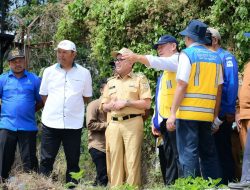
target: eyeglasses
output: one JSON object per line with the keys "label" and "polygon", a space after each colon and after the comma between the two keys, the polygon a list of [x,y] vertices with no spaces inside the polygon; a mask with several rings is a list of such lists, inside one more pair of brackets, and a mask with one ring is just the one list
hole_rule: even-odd
{"label": "eyeglasses", "polygon": [[120,62],[126,60],[124,59],[114,59],[114,62]]}

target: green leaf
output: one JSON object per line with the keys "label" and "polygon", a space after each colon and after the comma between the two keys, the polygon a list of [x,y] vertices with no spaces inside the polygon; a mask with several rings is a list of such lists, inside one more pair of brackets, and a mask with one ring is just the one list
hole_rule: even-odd
{"label": "green leaf", "polygon": [[78,180],[84,177],[84,170],[80,170],[79,172],[70,172],[70,174],[73,179]]}

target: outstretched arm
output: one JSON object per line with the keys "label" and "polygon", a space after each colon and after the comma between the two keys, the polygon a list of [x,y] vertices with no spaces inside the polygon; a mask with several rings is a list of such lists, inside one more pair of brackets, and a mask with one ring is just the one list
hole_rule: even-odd
{"label": "outstretched arm", "polygon": [[146,56],[145,55],[141,55],[134,53],[130,53],[128,54],[124,54],[122,55],[122,59],[124,59],[128,60],[132,62],[138,62],[143,64],[147,66],[148,67],[150,67],[150,64]]}
{"label": "outstretched arm", "polygon": [[150,68],[153,68],[159,70],[167,70],[171,72],[175,72],[177,71],[178,63],[178,53],[173,54],[172,56],[166,57],[161,57],[150,55],[141,55],[133,53],[128,53],[130,54],[123,54],[122,58],[130,61],[137,62],[141,63]]}

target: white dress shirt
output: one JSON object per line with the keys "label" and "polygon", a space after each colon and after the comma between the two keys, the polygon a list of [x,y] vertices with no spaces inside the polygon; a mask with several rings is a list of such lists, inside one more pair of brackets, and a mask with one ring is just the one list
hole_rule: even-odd
{"label": "white dress shirt", "polygon": [[71,69],[67,71],[61,68],[59,64],[54,64],[44,70],[43,76],[40,89],[40,95],[48,96],[42,113],[42,123],[46,126],[51,128],[64,129],[78,129],[83,127],[84,111],[85,110],[83,97],[92,97],[92,81],[90,71],[75,63]]}

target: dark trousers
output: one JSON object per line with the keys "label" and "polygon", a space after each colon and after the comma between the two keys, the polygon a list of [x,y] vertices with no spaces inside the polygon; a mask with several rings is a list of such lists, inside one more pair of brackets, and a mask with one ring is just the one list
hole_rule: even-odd
{"label": "dark trousers", "polygon": [[247,181],[249,182],[250,180],[250,130],[248,127],[247,136],[247,137],[245,149],[243,159],[242,171],[242,175],[241,180],[242,182]]}
{"label": "dark trousers", "polygon": [[161,171],[164,183],[165,185],[166,183],[166,161],[167,163],[165,156],[164,147],[165,146],[161,145],[159,147],[158,145],[159,154],[159,158]]}
{"label": "dark trousers", "polygon": [[235,181],[240,181],[241,177],[242,169],[242,148],[240,139],[238,130],[236,128],[234,129],[233,129],[231,138],[232,146],[232,152],[235,165]]}
{"label": "dark trousers", "polygon": [[23,162],[23,170],[26,172],[33,171],[37,171],[38,167],[38,162],[36,154],[36,137],[37,131],[13,131],[5,129],[0,129],[0,172],[1,176],[3,179],[7,179],[9,175],[10,170],[15,158],[15,154],[17,143],[18,143],[20,153],[22,162]]}
{"label": "dark trousers", "polygon": [[161,124],[160,129],[161,127],[161,133],[163,136],[163,142],[164,142],[163,146],[165,158],[166,163],[165,164],[166,169],[165,170],[165,179],[164,181],[166,185],[168,185],[173,184],[180,174],[181,172],[181,168],[179,162],[177,147],[176,142],[176,133],[175,131],[171,132],[166,130],[166,119],[164,119]]}
{"label": "dark trousers", "polygon": [[50,175],[53,169],[53,165],[58,152],[59,148],[61,144],[62,143],[64,150],[65,155],[67,164],[66,179],[66,183],[68,182],[72,182],[77,183],[77,181],[76,180],[71,178],[70,172],[79,172],[80,170],[78,163],[79,163],[80,152],[81,134],[81,130],[83,129],[58,129],[50,128],[44,125],[43,125],[42,129],[41,144],[41,152],[40,169],[40,173],[46,176]]}
{"label": "dark trousers", "polygon": [[179,158],[183,173],[183,177],[193,176],[192,177],[200,176],[200,171],[201,169],[202,176],[206,179],[209,177],[216,179],[220,177],[220,173],[219,168],[218,159],[215,147],[214,139],[211,133],[211,122],[198,121],[184,120],[176,119],[177,146],[179,154]]}
{"label": "dark trousers", "polygon": [[221,183],[226,184],[227,186],[228,182],[233,182],[235,179],[235,165],[232,152],[232,145],[231,141],[232,131],[232,123],[226,122],[227,121],[223,122],[219,129],[214,135],[215,139],[215,143],[219,161],[220,169],[221,169],[222,179]]}
{"label": "dark trousers", "polygon": [[90,148],[89,151],[89,152],[96,167],[96,171],[97,173],[95,181],[95,185],[106,186],[108,182],[107,172],[106,161],[106,153],[105,153],[94,148]]}

